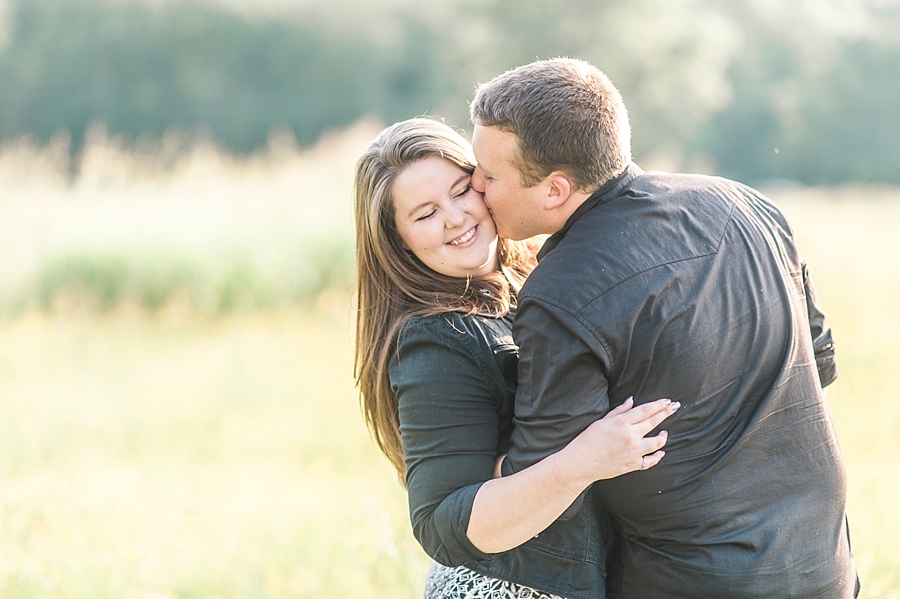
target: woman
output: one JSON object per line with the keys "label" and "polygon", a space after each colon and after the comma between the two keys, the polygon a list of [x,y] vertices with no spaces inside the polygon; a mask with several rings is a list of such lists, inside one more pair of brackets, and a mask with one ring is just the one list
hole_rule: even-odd
{"label": "woman", "polygon": [[500,239],[480,194],[469,185],[475,165],[469,142],[444,124],[430,119],[411,119],[384,129],[358,162],[356,179],[357,271],[358,301],[356,367],[366,418],[377,443],[406,482],[415,537],[435,561],[426,584],[426,597],[602,597],[604,585],[603,544],[593,509],[578,509],[578,538],[554,538],[554,521],[595,481],[654,466],[663,457],[666,432],[643,438],[679,405],[663,399],[632,409],[630,400],[591,426],[559,452],[514,475],[493,479],[496,462],[510,439],[518,353],[510,335],[516,293],[535,263],[532,245]]}

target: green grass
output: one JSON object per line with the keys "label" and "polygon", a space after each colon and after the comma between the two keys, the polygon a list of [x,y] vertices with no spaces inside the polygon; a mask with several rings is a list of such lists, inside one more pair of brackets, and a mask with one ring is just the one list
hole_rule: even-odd
{"label": "green grass", "polygon": [[240,160],[198,140],[168,166],[160,166],[160,157],[147,156],[117,140],[100,136],[87,146],[79,162],[77,176],[70,182],[52,144],[42,149],[22,141],[0,146],[0,257],[0,316],[13,317],[35,307],[48,311],[73,307],[104,311],[128,302],[153,312],[172,302],[189,305],[196,312],[207,314],[309,303],[325,288],[350,286],[354,259],[351,187],[354,162],[378,129],[373,125],[363,123],[340,134],[325,138],[315,149],[302,151],[275,135],[268,151]]}
{"label": "green grass", "polygon": [[[127,597],[417,597],[427,560],[411,539],[403,494],[387,464],[374,450],[362,425],[350,370],[351,352],[345,312],[318,320],[294,310],[216,319],[146,318],[122,313],[96,317],[28,316],[0,328],[0,550],[0,596],[80,598]],[[344,297],[333,303],[346,308]]]}
{"label": "green grass", "polygon": [[34,280],[6,306],[8,312],[14,314],[35,305],[48,312],[74,304],[93,311],[108,311],[123,303],[133,303],[150,312],[158,311],[173,301],[185,301],[195,313],[220,314],[240,309],[263,309],[286,305],[311,303],[327,288],[349,289],[353,267],[353,249],[347,240],[342,243],[323,241],[314,249],[285,248],[285,261],[280,269],[267,268],[245,252],[225,252],[218,264],[204,264],[191,257],[178,254],[101,251],[72,252],[53,257],[42,264]]}

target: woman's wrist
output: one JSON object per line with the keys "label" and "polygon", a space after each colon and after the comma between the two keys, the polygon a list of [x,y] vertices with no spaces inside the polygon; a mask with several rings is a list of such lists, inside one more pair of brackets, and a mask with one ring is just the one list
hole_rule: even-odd
{"label": "woman's wrist", "polygon": [[551,470],[558,485],[568,490],[573,498],[581,494],[593,481],[585,467],[585,456],[578,455],[577,444],[573,441],[558,452],[550,455],[546,459],[550,462]]}

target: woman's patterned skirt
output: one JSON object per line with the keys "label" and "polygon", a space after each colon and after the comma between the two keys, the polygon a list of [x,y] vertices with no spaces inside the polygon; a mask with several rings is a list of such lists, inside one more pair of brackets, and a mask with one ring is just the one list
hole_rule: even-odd
{"label": "woman's patterned skirt", "polygon": [[424,599],[565,599],[558,596],[542,592],[529,587],[485,576],[463,567],[450,568],[434,562],[429,570],[425,586]]}

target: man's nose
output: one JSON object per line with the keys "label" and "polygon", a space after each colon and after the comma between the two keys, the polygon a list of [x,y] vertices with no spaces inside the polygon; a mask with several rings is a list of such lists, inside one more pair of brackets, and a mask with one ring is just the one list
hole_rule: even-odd
{"label": "man's nose", "polygon": [[484,176],[483,172],[477,165],[472,175],[471,184],[473,189],[481,193],[484,193]]}

